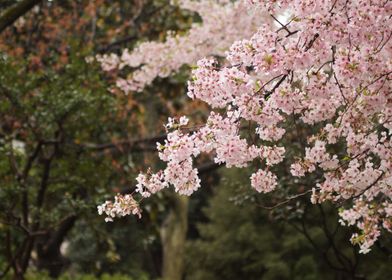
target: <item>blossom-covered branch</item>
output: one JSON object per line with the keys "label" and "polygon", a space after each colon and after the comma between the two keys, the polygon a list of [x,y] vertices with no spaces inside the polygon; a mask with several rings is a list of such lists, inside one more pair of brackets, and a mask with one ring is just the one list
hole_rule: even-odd
{"label": "blossom-covered branch", "polygon": [[176,72],[184,65],[191,65],[196,64],[197,60],[205,56],[224,56],[225,52],[235,40],[243,38],[250,37],[265,18],[265,15],[260,16],[260,13],[251,13],[246,7],[242,1],[208,0],[201,1],[187,0],[181,0],[177,3],[183,9],[189,10],[198,14],[201,17],[202,23],[194,23],[184,36],[173,32],[169,31],[164,42],[156,42],[154,41],[142,43],[132,51],[125,49],[120,57],[114,53],[97,56],[98,61],[100,62],[104,71],[110,71],[122,69],[125,67],[132,69],[132,73],[125,78],[118,78],[116,85],[126,93],[133,91],[142,91],[144,87],[152,83],[155,78],[159,77],[164,78],[169,76]]}
{"label": "blossom-covered branch", "polygon": [[[280,23],[275,30],[269,25],[261,25],[252,37],[235,42],[226,54],[227,64],[220,65],[213,59],[200,59],[192,73],[192,79],[188,84],[188,96],[208,103],[213,109],[205,125],[193,131],[182,129],[189,122],[186,117],[171,122],[168,127],[170,131],[164,144],[158,144],[159,157],[168,164],[165,169],[155,173],[139,174],[138,179],[138,192],[145,197],[171,185],[180,194],[190,195],[201,186],[197,169],[193,167],[193,161],[201,153],[210,153],[216,162],[231,167],[245,167],[256,161],[263,166],[250,176],[251,186],[258,192],[270,192],[278,187],[279,177],[273,173],[273,166],[285,160],[292,164],[290,171],[293,177],[302,177],[314,173],[320,177],[312,189],[311,202],[316,203],[331,201],[346,208],[340,210],[341,224],[356,225],[360,231],[352,236],[352,242],[360,245],[360,253],[368,252],[383,230],[392,232],[392,84],[392,46],[391,42],[392,6],[391,1],[341,0],[282,0],[278,1],[249,1],[249,7],[253,14],[249,16],[271,14],[274,18],[286,12],[290,14],[287,23]],[[302,154],[291,157],[285,151],[291,148],[290,144],[282,140],[296,129],[291,124],[292,118],[308,127],[306,138],[301,139],[306,145]],[[250,143],[241,133],[242,121],[253,123],[255,128],[251,131],[255,140]]]}

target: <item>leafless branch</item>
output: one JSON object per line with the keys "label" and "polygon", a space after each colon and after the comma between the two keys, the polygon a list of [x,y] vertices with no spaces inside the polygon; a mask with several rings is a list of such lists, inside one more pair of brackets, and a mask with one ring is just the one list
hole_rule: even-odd
{"label": "leafless branch", "polygon": [[9,26],[13,24],[16,20],[25,14],[32,9],[35,5],[39,4],[43,0],[24,0],[18,2],[5,11],[0,17],[0,33]]}

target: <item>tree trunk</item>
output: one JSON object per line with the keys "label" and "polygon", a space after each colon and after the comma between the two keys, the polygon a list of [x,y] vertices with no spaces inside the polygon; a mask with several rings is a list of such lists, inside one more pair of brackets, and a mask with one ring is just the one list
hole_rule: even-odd
{"label": "tree trunk", "polygon": [[64,267],[68,265],[69,261],[61,254],[60,248],[66,236],[73,227],[77,218],[74,214],[65,218],[61,223],[56,231],[51,232],[41,240],[37,244],[37,266],[39,270],[44,269],[48,271],[51,277],[58,277],[61,273]]}
{"label": "tree trunk", "polygon": [[181,280],[182,278],[184,266],[184,253],[186,237],[188,225],[188,206],[189,198],[186,196],[181,196],[175,193],[172,198],[172,207],[161,228],[161,239],[163,250],[162,278],[165,280]]}

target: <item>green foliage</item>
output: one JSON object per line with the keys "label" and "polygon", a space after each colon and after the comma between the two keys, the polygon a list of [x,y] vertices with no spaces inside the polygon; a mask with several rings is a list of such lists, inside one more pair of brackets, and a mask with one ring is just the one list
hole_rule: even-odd
{"label": "green foliage", "polygon": [[[0,239],[10,235],[11,239],[7,246],[11,252],[17,250],[29,236],[23,231],[55,231],[62,221],[68,217],[96,216],[95,210],[97,201],[101,199],[101,193],[108,190],[107,178],[111,175],[110,160],[104,157],[96,158],[78,143],[109,140],[107,130],[110,126],[110,115],[116,110],[114,97],[107,92],[107,84],[101,79],[98,68],[87,64],[84,59],[86,54],[81,49],[72,54],[69,63],[59,72],[50,70],[32,71],[21,61],[0,53],[0,117],[3,121],[0,127],[0,198],[2,202],[0,206]],[[5,266],[6,247],[0,246],[0,270]]]}
{"label": "green foliage", "polygon": [[[44,231],[54,235],[63,221],[73,216],[78,220],[86,221],[80,229],[81,233],[95,232],[93,236],[84,236],[85,240],[91,237],[89,245],[102,244],[100,254],[107,263],[109,259],[115,259],[117,251],[108,245],[110,240],[105,238],[108,231],[103,220],[97,215],[96,206],[102,202],[104,195],[112,197],[111,188],[121,183],[121,176],[113,176],[112,158],[91,148],[90,143],[103,143],[111,141],[112,133],[117,127],[113,125],[116,113],[119,107],[116,98],[107,90],[108,86],[99,74],[101,70],[95,65],[85,63],[85,53],[79,50],[70,56],[72,57],[61,73],[54,71],[28,71],[24,65],[4,54],[0,55],[0,118],[4,120],[0,128],[0,180],[2,184],[0,191],[0,238],[5,239],[8,233],[12,236],[8,246],[12,252],[24,247],[24,240],[30,238],[23,232],[26,228],[31,232]],[[122,263],[124,269],[112,269],[112,273],[122,271],[129,273],[136,269],[135,275],[142,275],[140,264],[135,262],[132,266]],[[0,271],[6,268],[6,247],[0,246]],[[83,260],[95,264],[100,258],[94,259],[94,254]],[[130,255],[136,259],[145,248],[139,246],[135,249],[138,256]],[[108,270],[106,266],[92,269],[90,264],[91,271],[98,272]],[[81,260],[75,259],[81,265],[77,268],[84,271],[89,266],[83,266]],[[80,247],[75,255],[88,255],[88,250],[82,252]],[[26,213],[28,223],[21,219]],[[78,244],[77,234],[74,243]]]}
{"label": "green foliage", "polygon": [[[44,157],[50,154],[57,141],[59,145],[55,161],[50,175],[56,179],[49,191],[50,201],[60,209],[65,207],[72,193],[81,189],[99,190],[98,183],[106,172],[105,162],[101,160],[93,162],[82,153],[78,143],[95,140],[98,135],[104,136],[105,126],[105,121],[102,117],[109,114],[114,108],[113,98],[107,94],[106,85],[92,68],[84,62],[83,54],[79,54],[68,64],[63,73],[46,72],[36,73],[26,72],[23,66],[3,55],[0,65],[0,80],[2,96],[1,100],[0,115],[7,121],[3,127],[4,136],[3,141],[1,162],[3,175],[7,178],[10,185],[6,189],[12,192],[20,190],[15,181],[10,179],[9,153],[14,153],[16,168],[22,169],[38,144],[43,145],[39,155]],[[38,184],[43,171],[34,164],[29,172],[29,183],[33,185]],[[7,193],[2,189],[0,196],[7,203],[12,203],[13,199],[6,199]],[[20,142],[23,148],[17,150],[12,146]],[[74,202],[74,207],[83,209],[83,204]],[[34,196],[35,188],[31,188],[30,196]],[[56,216],[56,212],[50,212],[51,217]],[[96,172],[101,168],[101,172]],[[56,194],[61,196],[56,198]]]}
{"label": "green foliage", "polygon": [[[295,261],[289,254],[295,252],[309,253],[310,249],[305,239],[287,226],[274,223],[268,218],[267,212],[251,202],[234,205],[233,198],[239,193],[250,186],[243,184],[246,174],[238,170],[230,170],[225,172],[221,183],[205,211],[209,223],[199,224],[200,239],[189,242],[188,253],[188,268],[187,279],[294,279],[297,275],[303,277],[315,277],[319,275],[313,270],[299,271],[295,270]],[[314,268],[317,264],[310,258],[310,261]]]}

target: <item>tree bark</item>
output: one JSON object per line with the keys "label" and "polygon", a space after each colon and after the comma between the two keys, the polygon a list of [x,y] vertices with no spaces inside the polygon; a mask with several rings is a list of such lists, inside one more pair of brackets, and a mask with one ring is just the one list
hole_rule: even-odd
{"label": "tree bark", "polygon": [[19,2],[18,2],[5,11],[0,17],[0,33],[9,26],[13,24],[18,18],[22,16],[30,10],[36,5],[42,1],[43,0],[24,0]]}
{"label": "tree bark", "polygon": [[184,253],[188,223],[188,208],[189,198],[186,196],[181,196],[175,193],[172,198],[172,203],[173,205],[161,228],[161,239],[163,250],[162,278],[165,280],[181,280],[183,275],[184,265]]}

